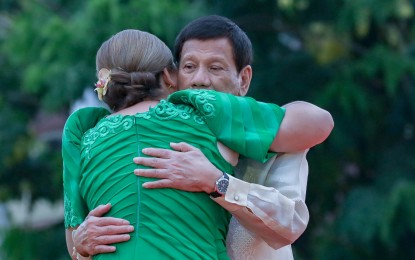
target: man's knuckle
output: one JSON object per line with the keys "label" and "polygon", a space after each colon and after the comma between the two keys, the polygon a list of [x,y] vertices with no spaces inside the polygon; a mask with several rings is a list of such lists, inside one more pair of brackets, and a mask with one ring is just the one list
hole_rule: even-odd
{"label": "man's knuckle", "polygon": [[107,227],[107,231],[106,229],[107,234],[109,234],[113,233],[114,229],[114,227],[112,226]]}
{"label": "man's knuckle", "polygon": [[100,253],[99,251],[99,247],[98,246],[94,246],[91,251],[91,255],[94,255]]}
{"label": "man's knuckle", "polygon": [[151,161],[152,166],[156,166],[158,162],[158,159],[156,158],[152,158]]}

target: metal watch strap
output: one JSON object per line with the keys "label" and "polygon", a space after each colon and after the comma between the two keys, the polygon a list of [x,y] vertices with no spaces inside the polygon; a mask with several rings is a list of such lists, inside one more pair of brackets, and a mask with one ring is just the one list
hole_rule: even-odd
{"label": "metal watch strap", "polygon": [[[227,173],[223,172],[223,175],[216,181],[215,186],[215,191],[209,194],[212,198],[217,198],[223,196],[225,194],[227,187],[229,183],[229,177]],[[226,183],[225,191],[224,189],[223,192],[221,192],[219,191],[218,187],[222,181],[223,184],[223,182]]]}

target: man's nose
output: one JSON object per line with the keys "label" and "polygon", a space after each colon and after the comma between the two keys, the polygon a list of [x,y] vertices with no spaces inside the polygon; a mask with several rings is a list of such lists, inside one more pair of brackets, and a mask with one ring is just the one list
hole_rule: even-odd
{"label": "man's nose", "polygon": [[195,73],[192,80],[192,88],[208,88],[211,86],[211,82],[208,74],[206,70],[202,68],[199,68]]}

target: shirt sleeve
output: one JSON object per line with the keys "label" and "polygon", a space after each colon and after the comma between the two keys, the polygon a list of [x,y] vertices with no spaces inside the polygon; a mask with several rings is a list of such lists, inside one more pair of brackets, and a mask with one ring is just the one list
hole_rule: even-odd
{"label": "shirt sleeve", "polygon": [[63,177],[64,197],[64,218],[65,228],[75,227],[82,223],[87,214],[87,210],[79,191],[79,183],[81,178],[80,159],[80,152],[82,136],[87,130],[95,126],[98,121],[109,113],[105,108],[85,108],[76,111],[68,118],[64,127],[62,138]]}
{"label": "shirt sleeve", "polygon": [[[261,238],[270,246],[275,249],[291,244],[303,233],[307,226],[309,219],[309,213],[305,201],[308,172],[308,164],[306,158],[307,151],[296,153],[290,153],[282,154],[269,160],[265,165],[246,158],[246,162],[242,180],[230,176],[230,183],[225,196],[214,200],[226,209],[231,212],[241,225]],[[264,184],[263,185],[252,183],[253,182]]]}
{"label": "shirt sleeve", "polygon": [[249,97],[241,97],[226,93],[219,92],[212,90],[195,90],[189,89],[176,92],[169,96],[168,101],[175,103],[181,103],[190,105],[196,109],[218,140],[231,149],[249,158],[264,162],[276,154],[268,151],[279,130],[282,121],[285,114],[285,109],[273,104],[261,102]]}

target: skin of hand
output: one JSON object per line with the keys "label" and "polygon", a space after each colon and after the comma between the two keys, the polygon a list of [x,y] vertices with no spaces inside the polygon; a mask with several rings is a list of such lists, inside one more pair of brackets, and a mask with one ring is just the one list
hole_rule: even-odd
{"label": "skin of hand", "polygon": [[70,230],[66,230],[67,242],[68,240],[68,235],[73,238],[73,244],[80,255],[85,256],[90,256],[102,253],[114,252],[117,248],[115,246],[111,246],[110,244],[127,241],[131,238],[128,233],[134,231],[134,227],[126,220],[112,217],[103,217],[104,214],[108,212],[111,208],[110,203],[105,205],[101,205],[90,212],[84,222],[78,227],[73,235],[73,237]]}
{"label": "skin of hand", "polygon": [[[170,145],[173,150],[150,148],[143,149],[143,153],[152,158],[136,157],[132,160],[137,164],[153,167],[152,169],[136,169],[133,174],[146,177],[159,178],[160,180],[144,183],[142,187],[149,188],[171,188],[193,192],[204,192],[209,194],[214,191],[215,182],[224,174],[214,166],[204,155],[200,150],[186,143],[171,143]],[[194,169],[198,169],[196,175]]]}

